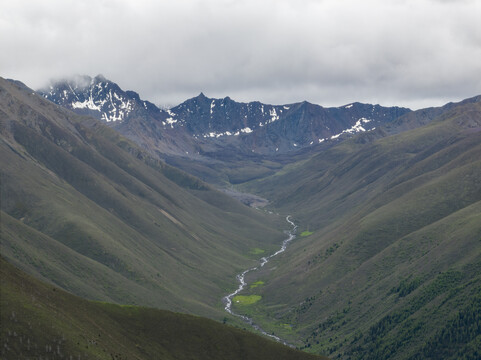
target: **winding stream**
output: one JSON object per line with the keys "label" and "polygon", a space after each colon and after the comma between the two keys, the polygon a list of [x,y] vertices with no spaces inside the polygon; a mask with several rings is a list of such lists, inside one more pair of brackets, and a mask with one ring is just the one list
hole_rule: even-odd
{"label": "winding stream", "polygon": [[240,293],[244,289],[247,284],[245,280],[245,277],[247,273],[255,271],[261,268],[268,263],[270,259],[280,254],[286,250],[287,246],[295,237],[295,231],[297,227],[294,222],[290,220],[290,216],[286,216],[286,221],[292,226],[292,230],[287,233],[288,237],[283,242],[281,247],[278,251],[271,255],[266,257],[262,257],[258,266],[248,269],[237,275],[236,277],[239,283],[239,287],[232,293],[226,296],[222,299],[225,304],[225,309],[228,313],[232,315],[240,318],[243,320],[256,330],[267,336],[272,338],[286,345],[290,345],[278,337],[265,331],[258,325],[254,323],[253,319],[243,315],[235,313],[232,309],[232,301],[233,297]]}

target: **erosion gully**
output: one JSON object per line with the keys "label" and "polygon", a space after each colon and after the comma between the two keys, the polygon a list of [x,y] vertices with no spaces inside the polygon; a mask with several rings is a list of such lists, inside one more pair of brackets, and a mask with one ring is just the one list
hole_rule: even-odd
{"label": "erosion gully", "polygon": [[253,328],[263,334],[274,339],[279,342],[284,343],[282,344],[287,345],[293,347],[277,336],[270,334],[265,331],[258,325],[254,323],[253,319],[244,315],[235,313],[232,309],[232,299],[244,289],[247,284],[245,280],[245,277],[248,273],[253,272],[258,270],[268,263],[272,258],[284,252],[289,244],[295,237],[295,233],[297,226],[294,222],[290,220],[290,216],[286,216],[286,220],[292,227],[292,229],[285,233],[289,236],[282,242],[281,248],[278,251],[271,255],[266,257],[262,257],[258,266],[248,269],[237,275],[236,278],[238,280],[239,284],[238,288],[232,293],[224,297],[222,300],[225,305],[225,311],[232,315],[242,319],[242,320],[248,324]]}

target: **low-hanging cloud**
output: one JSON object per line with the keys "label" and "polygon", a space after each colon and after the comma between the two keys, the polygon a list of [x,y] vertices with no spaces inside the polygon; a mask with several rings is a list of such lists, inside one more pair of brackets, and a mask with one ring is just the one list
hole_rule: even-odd
{"label": "low-hanging cloud", "polygon": [[138,91],[142,98],[161,104],[176,104],[203,91],[207,96],[220,97],[229,96],[239,101],[259,100],[265,102],[279,104],[305,100],[329,106],[356,101],[417,107],[441,104],[481,93],[481,26],[479,22],[481,3],[476,1],[406,0],[402,1],[302,0],[233,1],[229,0],[127,1],[102,0],[90,1],[61,1],[47,0],[40,2],[18,0],[5,5],[0,16],[0,44],[4,55],[0,58],[1,75],[17,79],[34,88],[45,86],[50,79],[80,74],[94,75],[101,73],[124,88]]}

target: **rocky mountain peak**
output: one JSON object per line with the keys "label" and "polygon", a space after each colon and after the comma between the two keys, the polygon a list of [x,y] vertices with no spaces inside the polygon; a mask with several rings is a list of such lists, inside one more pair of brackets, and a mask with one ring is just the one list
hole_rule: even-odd
{"label": "rocky mountain peak", "polygon": [[106,79],[102,74],[98,74],[93,80],[95,83],[102,82],[108,82],[110,81]]}
{"label": "rocky mountain peak", "polygon": [[[152,126],[156,135],[159,139],[166,136],[166,132],[176,132],[175,138],[181,133],[184,138],[188,137],[223,148],[225,146],[241,146],[245,151],[267,153],[287,152],[330,140],[335,141],[359,132],[369,131],[392,121],[410,110],[408,109],[357,103],[351,103],[341,107],[327,108],[306,101],[287,105],[270,105],[256,101],[247,103],[237,102],[228,96],[221,98],[209,98],[203,92],[166,111],[160,109],[150,102],[141,100],[135,91],[123,91],[118,85],[99,74],[93,78],[86,76],[78,76],[72,79],[55,82],[49,89],[40,91],[43,96],[52,101],[82,114],[88,114],[106,122],[119,124],[125,122],[130,125],[122,127],[127,131],[135,131],[137,137],[142,137],[142,127]],[[178,142],[173,139],[172,144]]]}
{"label": "rocky mountain peak", "polygon": [[48,89],[39,90],[39,93],[48,99],[81,114],[93,116],[101,120],[108,122],[124,121],[129,115],[139,108],[143,108],[147,109],[151,104],[141,100],[138,94],[132,91],[123,91],[117,84],[106,79],[103,75],[100,74],[93,78],[85,75],[72,77],[72,78],[52,82]]}

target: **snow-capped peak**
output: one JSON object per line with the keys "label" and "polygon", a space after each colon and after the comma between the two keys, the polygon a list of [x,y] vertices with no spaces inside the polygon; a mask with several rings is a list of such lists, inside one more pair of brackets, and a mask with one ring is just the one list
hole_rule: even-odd
{"label": "snow-capped peak", "polygon": [[[122,121],[134,110],[136,101],[137,93],[133,98],[127,93],[123,91],[115,84],[109,81],[102,75],[98,75],[94,78],[87,76],[76,76],[70,79],[56,82],[49,87],[48,92],[43,92],[44,97],[59,104],[81,112],[83,111],[91,115],[95,114],[98,118],[108,122],[115,121]],[[140,106],[147,107],[144,101]]]}

